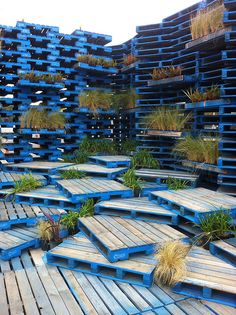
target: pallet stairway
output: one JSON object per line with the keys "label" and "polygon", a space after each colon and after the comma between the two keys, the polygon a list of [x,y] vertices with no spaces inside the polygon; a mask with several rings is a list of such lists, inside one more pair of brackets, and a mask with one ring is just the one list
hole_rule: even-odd
{"label": "pallet stairway", "polygon": [[106,201],[101,201],[95,205],[95,214],[118,216],[132,219],[165,224],[169,224],[174,225],[178,224],[178,215],[172,212],[149,201],[148,198],[142,197],[144,198],[135,198],[117,199]]}
{"label": "pallet stairway", "polygon": [[223,240],[218,240],[210,243],[210,252],[215,256],[231,264],[235,267],[236,267],[236,238],[234,237],[235,238],[231,238]]}
{"label": "pallet stairway", "polygon": [[107,156],[90,156],[89,159],[92,162],[96,163],[97,165],[101,165],[106,167],[109,168],[128,167],[130,166],[131,162],[131,158],[127,156],[117,155],[111,156],[113,155],[109,155]]}
{"label": "pallet stairway", "polygon": [[234,218],[236,215],[236,199],[225,194],[224,194],[203,188],[195,188],[195,189],[172,191],[160,191],[150,193],[150,200],[182,216],[195,223],[199,224],[201,219],[202,218],[212,212],[222,210],[229,211]]}
{"label": "pallet stairway", "polygon": [[[10,188],[14,186],[16,182],[20,181],[21,179],[22,174],[11,172],[6,172],[0,171],[0,189],[4,188],[5,189]],[[33,177],[42,183],[42,185],[46,185],[47,183],[47,181],[45,177],[41,175],[35,175],[34,173]]]}
{"label": "pallet stairway", "polygon": [[22,204],[18,204],[14,202],[0,202],[0,230],[6,230],[10,229],[14,225],[20,225],[33,226],[37,224],[38,220],[45,218],[44,212],[50,214],[54,219],[59,218],[60,215],[65,214],[65,211],[62,209],[56,209],[52,208],[35,206]]}

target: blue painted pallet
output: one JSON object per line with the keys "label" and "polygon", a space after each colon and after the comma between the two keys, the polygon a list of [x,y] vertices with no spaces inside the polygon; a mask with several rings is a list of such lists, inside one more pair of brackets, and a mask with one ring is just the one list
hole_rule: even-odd
{"label": "blue painted pallet", "polygon": [[187,271],[185,276],[173,287],[173,292],[182,294],[196,298],[200,298],[205,300],[219,303],[234,307],[236,307],[236,292],[235,288],[236,274],[236,268],[212,255],[208,251],[198,247],[193,247],[186,258]]}
{"label": "blue painted pallet", "polygon": [[20,256],[22,251],[25,249],[33,247],[36,248],[40,246],[40,241],[38,233],[38,229],[35,227],[16,227],[12,229],[5,231],[0,231],[0,259],[6,260],[10,260],[12,258]]}
{"label": "blue painted pallet", "polygon": [[149,193],[154,191],[158,191],[167,190],[168,188],[167,184],[160,184],[153,182],[144,182],[144,180],[141,184],[141,188],[140,195],[141,197],[145,197],[149,196]]}
{"label": "blue painted pallet", "polygon": [[102,156],[91,156],[90,155],[89,160],[97,164],[102,165],[103,165],[108,168],[127,167],[129,167],[131,163],[131,158],[127,156],[111,155],[104,156],[100,155]]}
{"label": "blue painted pallet", "polygon": [[179,221],[178,215],[170,211],[151,202],[146,198],[130,198],[126,199],[117,199],[106,201],[102,201],[96,204],[94,210],[95,210],[95,214],[104,215],[118,216],[132,219],[163,224],[177,225]]}
{"label": "blue painted pallet", "polygon": [[0,230],[6,230],[10,229],[14,225],[21,225],[32,226],[36,225],[39,220],[46,218],[44,212],[50,214],[54,219],[58,219],[61,215],[67,213],[63,210],[58,208],[56,209],[45,207],[41,207],[29,205],[18,204],[14,202],[0,202]]}
{"label": "blue painted pallet", "polygon": [[229,211],[234,218],[236,215],[236,198],[220,193],[203,188],[196,188],[186,190],[186,189],[174,191],[166,191],[154,192],[150,193],[149,198],[151,201],[155,202],[164,207],[178,214],[195,223],[199,224],[204,216],[208,215],[217,211],[226,210],[224,211]]}
{"label": "blue painted pallet", "polygon": [[[15,183],[21,180],[23,174],[16,173],[12,172],[4,172],[0,171],[0,189],[3,189],[12,187],[16,184]],[[47,181],[45,177],[41,175],[34,175],[33,177],[40,182],[43,186],[47,185]]]}
{"label": "blue painted pallet", "polygon": [[112,180],[96,179],[89,178],[89,179],[83,178],[85,179],[66,180],[62,180],[57,182],[57,186],[63,193],[66,196],[74,203],[78,203],[83,201],[89,198],[95,198],[103,200],[108,200],[112,198],[117,198],[121,197],[124,198],[133,196],[133,191],[129,188],[117,182]]}
{"label": "blue painted pallet", "polygon": [[48,185],[48,186],[34,190],[29,192],[21,193],[16,194],[15,199],[16,202],[18,203],[37,206],[43,207],[58,208],[74,211],[78,211],[81,207],[81,203],[79,202],[74,203],[60,192],[54,186]]}
{"label": "blue painted pallet", "polygon": [[46,253],[45,256],[48,264],[86,273],[111,279],[147,287],[152,286],[154,270],[156,265],[156,261],[153,255],[146,256],[140,255],[133,259],[133,260],[110,263],[84,235],[82,233],[74,235],[74,237],[63,241],[63,243]]}
{"label": "blue painted pallet", "polygon": [[213,255],[231,264],[235,267],[236,267],[236,239],[235,237],[233,238],[221,240],[218,240],[210,243],[210,251],[212,254]]}

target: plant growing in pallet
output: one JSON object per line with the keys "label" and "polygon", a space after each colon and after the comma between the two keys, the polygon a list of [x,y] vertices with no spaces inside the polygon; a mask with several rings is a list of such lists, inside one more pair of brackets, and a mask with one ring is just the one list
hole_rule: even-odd
{"label": "plant growing in pallet", "polygon": [[74,163],[79,164],[86,163],[88,161],[89,155],[88,153],[77,150],[76,150],[72,153],[74,154],[67,154],[62,156],[63,161],[62,162]]}
{"label": "plant growing in pallet", "polygon": [[60,177],[63,179],[79,179],[85,177],[86,175],[85,173],[81,171],[76,169],[77,168],[70,168],[72,169],[62,170],[60,172]]}
{"label": "plant growing in pallet", "polygon": [[122,177],[124,185],[134,190],[135,196],[139,196],[142,182],[142,180],[135,175],[135,169],[133,168],[131,168],[124,173]]}
{"label": "plant growing in pallet", "polygon": [[42,187],[42,183],[38,180],[30,173],[31,174],[26,174],[21,176],[19,180],[14,183],[14,186],[11,191],[11,194],[21,193],[24,192],[28,192],[37,188]]}
{"label": "plant growing in pallet", "polygon": [[189,90],[185,91],[183,91],[184,93],[192,103],[197,102],[212,100],[215,100],[220,98],[220,90],[218,86],[214,85],[213,85],[209,88],[205,90],[207,91],[203,92],[200,92],[198,89],[194,90],[191,87]]}
{"label": "plant growing in pallet", "polygon": [[109,60],[102,58],[96,58],[91,55],[80,55],[77,57],[77,61],[83,63],[85,63],[89,65],[94,66],[100,65],[106,68],[115,67],[116,67],[117,64],[116,63],[114,60]]}
{"label": "plant growing in pallet", "polygon": [[138,152],[132,157],[131,162],[132,166],[135,168],[144,168],[142,167],[151,168],[159,168],[159,162],[146,150],[141,150]]}
{"label": "plant growing in pallet", "polygon": [[129,54],[123,58],[123,62],[125,66],[128,66],[136,62],[137,60],[137,59],[133,54]]}
{"label": "plant growing in pallet", "polygon": [[129,109],[134,108],[136,104],[136,100],[138,99],[138,95],[136,93],[135,89],[127,89],[129,90],[117,92],[112,95],[112,100],[111,107],[117,111],[118,111],[121,109]]}
{"label": "plant growing in pallet", "polygon": [[167,181],[166,179],[166,183],[167,185],[169,190],[173,190],[186,189],[188,187],[189,183],[189,181],[176,178],[168,177]]}
{"label": "plant growing in pallet", "polygon": [[79,213],[79,217],[83,217],[92,216],[94,215],[94,203],[93,199],[87,199],[85,203],[81,206]]}
{"label": "plant growing in pallet", "polygon": [[191,113],[185,115],[184,112],[177,109],[171,109],[164,107],[160,107],[155,111],[149,114],[144,118],[144,122],[147,127],[147,128],[154,129],[160,131],[182,131],[191,118]]}
{"label": "plant growing in pallet", "polygon": [[152,79],[153,80],[159,80],[182,75],[182,71],[183,71],[182,67],[178,66],[168,66],[170,67],[160,68],[154,68],[152,74],[151,73]]}
{"label": "plant growing in pallet", "polygon": [[195,226],[199,227],[203,232],[198,235],[194,237],[193,242],[194,243],[201,245],[207,245],[212,241],[228,238],[232,236],[232,233],[235,237],[236,233],[236,227],[233,223],[233,219],[231,215],[229,210],[225,210],[223,209],[217,210],[212,213],[207,214],[200,220],[200,224],[196,224]]}
{"label": "plant growing in pallet", "polygon": [[136,148],[138,144],[139,143],[135,140],[129,139],[127,139],[123,141],[122,140],[120,150],[121,154],[129,155],[133,154],[136,150]]}
{"label": "plant growing in pallet", "polygon": [[61,224],[67,228],[70,235],[74,234],[78,232],[78,228],[77,226],[78,220],[80,216],[79,212],[73,211],[69,211],[67,215],[64,216],[61,220]]}
{"label": "plant growing in pallet", "polygon": [[156,267],[154,276],[156,283],[168,286],[172,286],[176,284],[186,273],[186,257],[190,250],[192,246],[184,245],[179,239],[174,241],[167,241],[161,245],[161,246],[158,250],[156,257],[158,261],[157,267]]}
{"label": "plant growing in pallet", "polygon": [[90,91],[85,91],[80,94],[79,97],[79,107],[86,108],[87,108],[92,111],[90,112],[97,113],[98,108],[99,109],[103,109],[106,110],[110,109],[112,102],[112,98],[111,94],[108,93],[103,91],[97,90],[88,90]]}
{"label": "plant growing in pallet", "polygon": [[191,21],[191,29],[192,39],[194,40],[215,32],[219,30],[224,28],[223,19],[225,8],[223,2],[224,1],[219,1],[214,4],[208,7],[201,10],[194,16],[192,16]]}
{"label": "plant growing in pallet", "polygon": [[179,140],[176,144],[173,150],[175,153],[176,151],[179,156],[184,157],[191,161],[204,163],[215,164],[217,163],[219,151],[218,153],[218,144],[219,142],[217,138],[210,138],[196,137],[188,136],[183,139]]}
{"label": "plant growing in pallet", "polygon": [[[80,144],[79,148],[79,152],[82,152],[88,155],[105,154],[116,154],[117,152],[116,146],[114,142],[112,140],[104,139],[94,139],[87,137],[85,137]],[[75,153],[77,152],[76,150]]]}
{"label": "plant growing in pallet", "polygon": [[32,71],[33,72],[29,72],[25,73],[19,75],[20,79],[30,80],[28,81],[33,82],[35,82],[36,83],[40,81],[45,81],[45,82],[50,84],[55,83],[59,83],[63,81],[64,79],[64,78],[63,74],[59,73],[55,74],[42,74],[36,73]]}

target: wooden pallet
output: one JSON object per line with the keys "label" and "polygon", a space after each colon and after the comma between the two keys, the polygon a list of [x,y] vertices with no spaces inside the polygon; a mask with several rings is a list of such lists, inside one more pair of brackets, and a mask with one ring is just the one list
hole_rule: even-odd
{"label": "wooden pallet", "polygon": [[152,286],[154,270],[157,263],[153,255],[146,256],[140,255],[131,260],[111,263],[101,254],[91,241],[85,237],[81,232],[71,238],[64,240],[63,243],[46,253],[47,263],[60,267],[69,268],[67,269],[78,271],[103,277],[110,279],[136,284],[147,287]]}
{"label": "wooden pallet", "polygon": [[10,164],[4,165],[4,170],[7,170],[19,172],[29,173],[29,172],[41,174],[45,175],[46,174],[55,174],[59,169],[73,165],[73,163],[52,162],[44,161],[33,161],[31,162],[20,163],[14,164]]}
{"label": "wooden pallet", "polygon": [[154,182],[150,182],[142,181],[141,186],[140,196],[142,197],[146,197],[149,196],[149,193],[154,191],[158,191],[167,190],[168,188],[167,184],[159,184]]}
{"label": "wooden pallet", "polygon": [[12,225],[21,225],[23,224],[27,226],[31,226],[36,225],[39,219],[45,219],[44,213],[48,213],[55,219],[61,215],[65,213],[65,211],[61,209],[57,209],[45,207],[41,207],[21,204],[18,204],[14,202],[0,202],[0,230],[5,230],[10,229]]}
{"label": "wooden pallet", "polygon": [[198,179],[198,175],[180,171],[165,170],[155,169],[149,169],[143,168],[135,171],[136,176],[151,181],[155,181],[159,184],[165,184],[167,179],[170,178],[180,179],[189,182],[193,188],[196,184]]}
{"label": "wooden pallet", "polygon": [[40,246],[40,241],[37,227],[15,227],[10,230],[4,231],[0,231],[0,259],[7,260],[8,260],[14,257],[20,256],[23,249],[34,247],[36,248]]}
{"label": "wooden pallet", "polygon": [[109,156],[90,156],[89,159],[90,161],[95,163],[99,165],[102,165],[108,168],[127,167],[129,167],[131,162],[131,158],[128,156],[116,155],[113,155]]}
{"label": "wooden pallet", "polygon": [[133,196],[133,191],[129,188],[117,182],[112,180],[108,180],[87,178],[82,179],[62,180],[58,181],[57,186],[71,201],[75,203],[83,201],[89,198],[98,198],[102,200],[107,200],[116,197],[116,198],[120,197],[124,198]]}
{"label": "wooden pallet", "polygon": [[[5,188],[10,188],[14,186],[15,184],[15,182],[17,182],[21,180],[22,174],[11,172],[0,172],[0,189]],[[41,182],[44,185],[48,184],[47,183],[47,181],[45,177],[41,175],[34,175],[34,178]]]}
{"label": "wooden pallet", "polygon": [[217,192],[212,191],[204,188],[197,188],[193,189],[172,191],[160,191],[150,193],[150,200],[155,202],[164,207],[198,224],[200,223],[201,218],[210,213],[224,209],[231,212],[232,216],[236,217],[236,198]]}
{"label": "wooden pallet", "polygon": [[164,224],[170,224],[174,225],[178,224],[178,215],[170,211],[151,202],[147,198],[137,198],[117,199],[106,201],[102,201],[95,205],[95,213],[98,214],[117,216],[133,219]]}
{"label": "wooden pallet", "polygon": [[197,298],[202,298],[209,301],[218,302],[229,306],[236,307],[236,289],[235,285],[236,281],[236,268],[225,262],[217,258],[203,248],[193,247],[186,259],[187,269],[187,273],[179,283],[174,288],[174,292]]}
{"label": "wooden pallet", "polygon": [[99,177],[103,177],[109,179],[114,179],[118,176],[123,173],[127,170],[127,166],[126,168],[122,167],[114,168],[108,168],[104,166],[100,165],[86,163],[84,164],[78,164],[71,166],[63,168],[63,170],[75,169],[83,172],[90,176]]}
{"label": "wooden pallet", "polygon": [[87,236],[104,256],[111,262],[128,259],[135,253],[142,253],[149,254],[155,251],[156,247],[165,240],[174,239],[182,239],[187,237],[184,234],[166,225],[166,226],[155,223],[144,222],[131,219],[126,219],[118,217],[101,215],[96,215],[98,216],[90,217],[80,218],[78,222],[79,227]]}
{"label": "wooden pallet", "polygon": [[228,239],[215,241],[210,243],[210,252],[215,256],[220,258],[236,267],[236,237]]}
{"label": "wooden pallet", "polygon": [[73,210],[79,208],[80,208],[81,204],[79,203],[74,203],[68,198],[60,191],[53,186],[52,185],[48,185],[48,186],[37,189],[29,192],[21,193],[16,194],[15,199],[17,203],[33,205],[42,207],[59,208],[66,210]]}

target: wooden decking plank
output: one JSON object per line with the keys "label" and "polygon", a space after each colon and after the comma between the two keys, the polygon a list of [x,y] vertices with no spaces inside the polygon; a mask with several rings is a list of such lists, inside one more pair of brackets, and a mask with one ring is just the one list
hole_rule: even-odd
{"label": "wooden decking plank", "polygon": [[10,314],[13,314],[24,315],[24,312],[22,303],[15,276],[15,274],[12,270],[4,274],[6,288],[9,306],[10,310]]}
{"label": "wooden decking plank", "polygon": [[197,302],[197,305],[193,305],[189,302],[189,298],[188,300],[184,300],[176,303],[186,314],[197,315],[213,315],[214,313],[207,309],[205,308],[203,311],[203,304],[202,306],[200,302]]}
{"label": "wooden decking plank", "polygon": [[0,301],[1,315],[9,315],[9,310],[7,300],[7,295],[4,281],[4,277],[2,273],[0,273]]}
{"label": "wooden decking plank", "polygon": [[234,307],[232,307],[228,306],[213,302],[209,302],[209,301],[202,300],[201,303],[205,305],[212,310],[213,310],[214,313],[221,315],[235,315],[236,313],[236,311]]}

